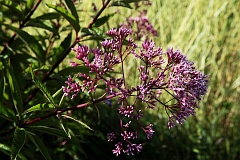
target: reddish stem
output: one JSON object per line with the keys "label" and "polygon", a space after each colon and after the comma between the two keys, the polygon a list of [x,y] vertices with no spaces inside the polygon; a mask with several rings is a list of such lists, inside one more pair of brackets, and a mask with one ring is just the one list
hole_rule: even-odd
{"label": "reddish stem", "polygon": [[101,14],[110,2],[112,0],[108,0],[105,4],[103,4],[102,8],[100,10],[97,14],[92,21],[88,26],[89,30],[96,21]]}
{"label": "reddish stem", "polygon": [[[39,117],[29,121],[22,123],[24,124],[22,124],[18,126],[22,128],[37,122],[51,117],[57,115],[71,110],[72,111],[80,109],[86,107],[91,104],[95,104],[100,102],[103,101],[113,98],[122,94],[120,91],[119,93],[117,93],[113,95],[111,95],[104,97],[98,99],[93,101],[94,102],[87,102],[83,104],[78,105],[74,107],[61,109],[58,109],[53,112],[50,113],[42,117]],[[14,131],[16,127],[14,127],[4,132],[0,133],[0,137],[4,136]]]}

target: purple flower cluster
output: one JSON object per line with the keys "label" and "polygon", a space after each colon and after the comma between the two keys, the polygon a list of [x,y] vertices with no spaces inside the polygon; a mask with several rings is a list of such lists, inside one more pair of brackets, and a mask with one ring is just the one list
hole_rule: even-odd
{"label": "purple flower cluster", "polygon": [[117,154],[115,155],[117,156],[121,154],[121,152],[128,154],[126,155],[131,155],[133,156],[135,152],[137,153],[141,152],[142,148],[142,145],[140,144],[128,144],[126,147],[126,149],[123,148],[123,144],[121,142],[117,142],[119,143],[115,144],[116,147],[113,151],[112,149],[113,154]]}
{"label": "purple flower cluster", "polygon": [[131,34],[133,34],[136,39],[139,40],[143,37],[147,39],[149,34],[154,35],[152,36],[157,36],[158,34],[156,30],[154,28],[152,24],[151,24],[146,16],[147,11],[145,10],[143,10],[139,15],[138,17],[131,17],[127,18],[127,24],[123,24],[122,26],[124,26],[130,30]]}
{"label": "purple flower cluster", "polygon": [[[182,124],[189,115],[195,115],[195,108],[199,108],[197,104],[201,98],[207,91],[207,77],[194,68],[192,61],[190,63],[180,51],[171,49],[165,52],[160,47],[156,47],[154,42],[150,40],[145,40],[139,49],[132,39],[125,39],[130,35],[131,31],[123,26],[118,29],[111,29],[106,34],[110,37],[101,43],[102,48],[89,49],[87,46],[78,46],[72,50],[76,53],[76,58],[79,62],[71,62],[72,66],[84,65],[89,68],[89,74],[80,73],[74,76],[80,81],[73,81],[71,75],[66,82],[67,86],[62,88],[65,95],[72,95],[72,99],[81,91],[86,91],[90,93],[95,93],[99,85],[105,85],[105,99],[101,97],[101,100],[108,101],[107,96],[118,96],[118,111],[120,115],[120,125],[119,130],[108,134],[108,142],[115,142],[115,149],[111,151],[118,156],[121,152],[131,156],[142,151],[142,145],[137,143],[138,133],[141,132],[145,133],[147,139],[152,139],[154,132],[152,124],[145,126],[138,121],[144,116],[143,112],[147,109],[153,109],[157,107],[164,107],[169,117],[168,128],[173,126],[177,123]],[[131,53],[137,60],[141,61],[141,65],[138,67],[140,83],[135,86],[129,86],[124,73],[124,62]],[[161,101],[160,98],[163,92],[168,94],[172,97],[167,101]],[[149,23],[143,22],[143,17],[137,24],[143,23],[142,27]],[[121,74],[116,74],[115,68],[121,69]],[[140,106],[138,102],[143,102]],[[98,97],[93,98],[98,100]],[[139,33],[143,34],[141,30]]]}
{"label": "purple flower cluster", "polygon": [[171,67],[167,84],[168,88],[173,91],[174,95],[174,97],[178,101],[173,105],[167,108],[171,113],[171,115],[169,118],[169,124],[168,122],[169,128],[170,128],[176,124],[172,122],[175,120],[177,123],[182,124],[185,119],[190,115],[195,115],[195,108],[198,108],[198,101],[200,101],[202,96],[207,92],[207,76],[201,73],[197,70],[194,68],[193,63],[188,61],[185,56],[184,56],[177,50],[178,51],[174,51],[170,48],[167,52],[168,60],[168,64],[173,67]]}
{"label": "purple flower cluster", "polygon": [[78,82],[73,81],[73,79],[71,75],[70,75],[68,79],[65,83],[67,84],[67,87],[63,86],[62,88],[63,88],[64,95],[67,96],[72,95],[71,99],[73,99],[77,96],[81,89],[81,87]]}

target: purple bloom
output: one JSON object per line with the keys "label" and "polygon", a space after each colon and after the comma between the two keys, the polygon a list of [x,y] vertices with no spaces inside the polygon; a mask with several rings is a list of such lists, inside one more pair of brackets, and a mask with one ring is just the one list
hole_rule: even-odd
{"label": "purple bloom", "polygon": [[75,48],[71,49],[77,53],[76,58],[80,60],[84,60],[82,59],[87,57],[89,53],[89,49],[88,46],[82,45],[84,46],[79,46]]}
{"label": "purple bloom", "polygon": [[148,35],[152,34],[153,36],[157,36],[158,34],[156,30],[154,28],[152,24],[151,24],[146,16],[146,10],[145,10],[141,12],[138,17],[133,17],[127,18],[127,24],[123,24],[122,26],[126,26],[125,27],[130,29],[130,33],[134,35],[135,36],[137,40],[139,40],[143,37],[149,38],[148,37]]}
{"label": "purple bloom", "polygon": [[117,138],[116,137],[115,133],[111,132],[113,133],[108,133],[107,137],[108,135],[108,142],[113,141]]}
{"label": "purple bloom", "polygon": [[125,132],[121,133],[121,137],[122,136],[124,140],[131,139],[136,139],[137,137],[137,132],[123,131]]}
{"label": "purple bloom", "polygon": [[124,126],[123,124],[123,127],[128,128],[129,128],[129,127],[131,123],[131,121],[127,122]]}
{"label": "purple bloom", "polygon": [[119,113],[127,117],[132,117],[134,110],[133,111],[134,107],[132,106],[128,106],[125,108],[123,107],[119,108]]}
{"label": "purple bloom", "polygon": [[153,125],[151,124],[149,124],[144,130],[145,134],[146,132],[147,138],[147,139],[151,139],[153,134],[155,131],[152,130]]}
{"label": "purple bloom", "polygon": [[[83,65],[89,69],[89,72],[79,73],[75,76],[76,83],[70,75],[66,83],[67,86],[62,88],[65,96],[72,95],[72,100],[81,91],[85,91],[89,93],[94,93],[92,98],[103,101],[111,106],[109,96],[118,96],[117,101],[118,101],[117,108],[120,115],[120,133],[110,133],[107,135],[109,143],[119,138],[120,142],[116,143],[113,152],[117,156],[122,153],[130,155],[141,152],[142,148],[142,144],[134,144],[141,129],[146,135],[147,139],[151,139],[155,131],[154,132],[152,123],[145,127],[140,121],[140,118],[144,116],[145,107],[148,109],[154,109],[157,107],[164,107],[169,117],[168,127],[170,128],[178,124],[182,124],[191,115],[195,115],[195,109],[198,108],[198,102],[201,100],[202,96],[206,94],[208,81],[207,76],[199,72],[193,65],[193,63],[188,61],[186,57],[179,50],[168,49],[167,52],[163,52],[162,48],[156,46],[152,40],[145,40],[139,48],[133,40],[126,36],[134,32],[140,37],[149,32],[155,35],[157,34],[144,15],[147,13],[143,13],[137,18],[133,19],[129,19],[129,24],[136,23],[139,28],[136,32],[123,26],[118,29],[111,29],[106,34],[110,37],[100,43],[102,47],[90,49],[86,46],[82,45],[72,49],[76,54],[76,58],[79,62],[70,62],[73,66]],[[139,84],[131,84],[127,83],[128,78],[124,71],[125,67],[123,64],[130,54],[136,60],[140,60],[142,65],[138,66],[139,78]],[[97,97],[96,91],[98,86],[104,86],[105,92],[103,97]],[[164,92],[172,97],[164,101],[161,97]],[[121,68],[120,72],[114,70]],[[138,105],[140,101],[143,105]],[[105,95],[109,97],[104,98]]]}
{"label": "purple bloom", "polygon": [[70,94],[72,94],[71,100],[72,99],[74,99],[80,91],[81,89],[80,85],[79,84],[79,83],[73,81],[72,77],[70,75],[67,81],[64,82],[67,84],[67,87],[63,86],[62,88],[63,88],[64,95],[67,96]]}
{"label": "purple bloom", "polygon": [[128,155],[132,155],[133,157],[135,150],[137,153],[141,152],[142,148],[142,146],[140,143],[139,145],[135,144],[128,144],[127,147],[128,148],[122,151]]}
{"label": "purple bloom", "polygon": [[116,145],[115,143],[116,149],[112,150],[113,154],[116,154],[117,157],[120,153],[121,154],[122,147],[122,143],[120,142],[119,141]]}
{"label": "purple bloom", "polygon": [[[172,115],[171,119],[175,119],[177,123],[182,124],[185,119],[190,115],[195,115],[195,113],[194,109],[199,107],[198,106],[197,104],[199,100],[200,101],[202,96],[206,94],[207,90],[207,85],[208,81],[206,75],[203,74],[198,71],[193,67],[193,63],[188,61],[185,56],[184,56],[178,51],[168,50],[167,54],[168,56],[168,61],[172,66],[168,81],[168,88],[173,91],[174,94],[176,99],[177,99],[177,103],[175,105],[168,107],[168,108],[172,114]],[[172,122],[170,122],[170,126],[172,126]]]}

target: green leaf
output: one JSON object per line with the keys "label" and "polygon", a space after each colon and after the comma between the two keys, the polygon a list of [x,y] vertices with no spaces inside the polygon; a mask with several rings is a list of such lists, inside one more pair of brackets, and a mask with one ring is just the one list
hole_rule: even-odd
{"label": "green leaf", "polygon": [[27,0],[27,2],[26,6],[29,11],[31,10],[34,5],[34,0]]}
{"label": "green leaf", "polygon": [[35,54],[39,61],[43,64],[45,63],[45,56],[44,51],[42,47],[36,39],[32,36],[26,32],[22,30],[7,24],[3,24],[6,26],[17,34],[21,39]]}
{"label": "green leaf", "polygon": [[99,27],[104,24],[114,15],[115,15],[115,13],[111,13],[113,14],[110,14],[106,16],[104,16],[98,19],[97,20],[93,25],[93,27]]}
{"label": "green leaf", "polygon": [[49,31],[54,33],[56,36],[58,33],[58,31],[45,23],[41,21],[35,21],[37,20],[33,21],[30,21],[28,22],[26,28],[28,26],[33,27],[31,26],[41,28]]}
{"label": "green leaf", "polygon": [[61,43],[60,46],[64,48],[63,54],[64,53],[67,51],[71,44],[72,37],[72,33],[69,33],[66,37]]}
{"label": "green leaf", "polygon": [[44,95],[52,105],[52,106],[57,107],[55,103],[53,98],[48,90],[44,84],[37,78],[33,72],[32,67],[30,67],[30,71],[32,78],[32,79],[34,82],[42,92]]}
{"label": "green leaf", "polygon": [[85,123],[79,120],[75,119],[72,117],[65,115],[61,115],[64,117],[72,120],[78,123],[83,126],[83,127],[88,129],[92,131],[95,131],[91,128]]}
{"label": "green leaf", "polygon": [[52,159],[46,147],[43,142],[36,134],[28,132],[28,135],[31,140],[40,151],[42,155],[43,155],[46,160],[52,160]]}
{"label": "green leaf", "polygon": [[62,88],[59,89],[59,90],[55,92],[52,96],[54,98],[60,97],[62,94]]}
{"label": "green leaf", "polygon": [[11,160],[15,160],[18,154],[22,148],[25,143],[26,135],[25,130],[22,128],[20,128],[16,127],[14,134],[12,147],[11,150]]}
{"label": "green leaf", "polygon": [[120,0],[126,3],[130,3],[143,1],[149,1],[147,0]]}
{"label": "green leaf", "polygon": [[81,36],[84,36],[91,35],[91,37],[87,39],[81,40],[83,41],[90,40],[94,40],[98,41],[99,40],[103,40],[107,37],[106,34],[99,28],[95,27],[90,29],[83,28],[82,33],[81,31]]}
{"label": "green leaf", "polygon": [[27,113],[37,111],[49,111],[54,109],[55,108],[52,104],[40,103],[42,104],[38,104],[31,107],[24,112]]}
{"label": "green leaf", "polygon": [[72,37],[72,33],[70,32],[61,43],[59,47],[58,45],[57,47],[52,49],[50,53],[52,53],[49,55],[53,58],[53,62],[57,61],[58,59],[59,61],[59,57],[61,57],[65,55],[71,45]]}
{"label": "green leaf", "polygon": [[67,125],[64,121],[61,116],[56,117],[60,120],[59,121],[60,126],[68,137],[70,139],[71,139],[71,135],[69,131],[69,129]]}
{"label": "green leaf", "polygon": [[127,8],[132,9],[132,8],[129,4],[128,2],[122,1],[115,1],[111,3],[110,6],[119,6]]}
{"label": "green leaf", "polygon": [[79,19],[77,11],[75,5],[74,6],[73,1],[69,0],[65,0],[65,3],[67,7],[70,11],[77,21],[78,23],[79,21]]}
{"label": "green leaf", "polygon": [[81,33],[81,37],[92,35],[91,30],[92,29],[87,28],[83,27],[85,28],[82,28]]}
{"label": "green leaf", "polygon": [[[11,154],[11,147],[5,144],[1,143],[0,144],[0,151],[4,153],[5,154],[10,156]],[[23,154],[19,153],[18,152],[18,156],[20,160],[28,160]]]}
{"label": "green leaf", "polygon": [[61,75],[67,75],[65,74],[69,75],[79,73],[89,73],[90,69],[88,67],[84,66],[78,66],[74,67],[69,67],[65,68],[57,73]]}
{"label": "green leaf", "polygon": [[46,13],[42,15],[35,18],[35,20],[46,20],[59,19],[60,17],[61,16],[57,13]]}
{"label": "green leaf", "polygon": [[59,129],[46,126],[31,126],[28,128],[33,129],[34,129],[41,132],[49,134],[56,136],[64,137],[65,138],[69,138],[63,130]]}
{"label": "green leaf", "polygon": [[[0,95],[4,95],[5,89],[5,80],[6,80],[4,76],[4,75],[5,74],[0,72],[0,91]],[[4,67],[2,62],[0,60],[0,71],[3,69],[3,67]],[[0,102],[3,102],[4,96],[0,96]]]}
{"label": "green leaf", "polygon": [[19,4],[18,4],[15,2],[11,0],[7,0],[3,1],[0,1],[0,5],[1,5],[5,6],[9,8],[5,14],[5,16],[11,17],[16,16],[22,20],[24,16],[24,15],[20,8]]}
{"label": "green leaf", "polygon": [[12,110],[6,106],[1,102],[0,103],[0,117],[4,117],[2,118],[9,120],[13,122],[17,122],[16,116],[13,110]]}
{"label": "green leaf", "polygon": [[78,20],[70,13],[65,9],[59,6],[55,6],[53,5],[47,4],[48,7],[53,9],[63,16],[71,25],[74,29],[76,32],[77,33],[79,32],[80,28],[80,26]]}
{"label": "green leaf", "polygon": [[103,38],[103,40],[106,36],[105,32],[99,28],[95,27],[96,28],[91,28],[91,30],[93,34],[94,35],[98,35],[98,36]]}
{"label": "green leaf", "polygon": [[21,115],[23,112],[23,104],[21,95],[21,91],[20,90],[16,79],[12,69],[11,67],[7,66],[7,76],[9,83],[10,88],[13,102],[14,104],[14,106],[18,114],[19,118],[20,121],[22,119],[22,115]]}

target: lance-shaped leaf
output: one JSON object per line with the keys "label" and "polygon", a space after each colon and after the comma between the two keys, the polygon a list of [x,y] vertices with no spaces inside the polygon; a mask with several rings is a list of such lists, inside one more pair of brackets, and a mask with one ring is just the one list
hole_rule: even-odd
{"label": "lance-shaped leaf", "polygon": [[51,56],[53,58],[53,62],[55,62],[59,60],[59,57],[62,57],[66,55],[66,51],[67,53],[71,45],[72,35],[71,31],[61,43],[60,46],[58,46],[52,49],[50,53],[52,53],[48,56]]}
{"label": "lance-shaped leaf", "polygon": [[55,6],[50,4],[47,4],[48,7],[53,9],[63,16],[71,25],[74,29],[76,32],[77,33],[79,32],[80,28],[80,26],[78,20],[70,13],[65,9],[59,6]]}
{"label": "lance-shaped leaf", "polygon": [[119,6],[131,9],[133,8],[128,4],[130,3],[123,1],[114,1],[109,5],[112,6]]}
{"label": "lance-shaped leaf", "polygon": [[34,19],[35,20],[46,20],[59,19],[60,17],[61,16],[57,13],[44,13],[44,14],[39,16]]}
{"label": "lance-shaped leaf", "polygon": [[11,160],[15,160],[18,154],[22,148],[25,143],[26,135],[25,130],[22,128],[20,128],[16,127],[14,134],[12,147],[11,150]]}
{"label": "lance-shaped leaf", "polygon": [[[3,94],[4,96],[5,90],[5,83],[6,79],[3,72],[0,72],[0,90],[0,95],[3,95],[1,96],[0,97],[0,102],[3,102],[4,97]],[[0,62],[0,71],[1,71],[2,67],[3,69],[3,64],[4,63]]]}
{"label": "lance-shaped leaf", "polygon": [[15,114],[13,110],[12,110],[6,106],[1,102],[0,103],[0,117],[1,117],[8,120],[15,122],[17,122],[17,119]]}
{"label": "lance-shaped leaf", "polygon": [[56,136],[64,137],[65,138],[69,138],[63,130],[56,128],[45,126],[30,126],[29,128],[40,132],[50,134]]}
{"label": "lance-shaped leaf", "polygon": [[114,15],[116,14],[114,13],[110,14],[109,14],[98,19],[96,21],[93,25],[93,27],[99,27],[104,24]]}
{"label": "lance-shaped leaf", "polygon": [[74,16],[77,21],[78,23],[79,21],[79,19],[75,5],[74,6],[73,1],[69,0],[65,0],[65,3],[67,7],[70,11],[73,16]]}
{"label": "lance-shaped leaf", "polygon": [[78,123],[85,128],[90,129],[88,130],[95,131],[91,128],[85,123],[79,120],[75,119],[72,117],[65,115],[61,115],[64,117],[72,120]]}
{"label": "lance-shaped leaf", "polygon": [[19,4],[18,3],[11,0],[2,0],[4,1],[0,1],[0,5],[5,6],[9,8],[5,13],[6,17],[10,18],[9,17],[17,16],[21,21],[24,17],[24,15],[20,8]]}
{"label": "lance-shaped leaf", "polygon": [[25,113],[27,113],[37,111],[50,111],[54,109],[55,108],[52,104],[40,103],[42,104],[38,104],[31,107],[24,112]]}
{"label": "lance-shaped leaf", "polygon": [[58,33],[58,31],[52,27],[46,22],[34,20],[35,21],[29,21],[27,24],[27,26],[36,27],[44,29],[49,31],[57,35]]}
{"label": "lance-shaped leaf", "polygon": [[18,114],[19,118],[20,121],[22,119],[23,105],[21,94],[18,84],[13,71],[11,67],[7,66],[7,76],[11,92],[13,103],[16,110]]}
{"label": "lance-shaped leaf", "polygon": [[56,117],[60,120],[58,121],[60,126],[68,137],[70,140],[71,138],[71,136],[70,131],[67,125],[61,116]]}
{"label": "lance-shaped leaf", "polygon": [[7,24],[4,24],[5,26],[15,32],[20,38],[33,52],[41,63],[44,64],[45,62],[45,55],[44,51],[42,47],[36,39],[25,31],[22,30]]}
{"label": "lance-shaped leaf", "polygon": [[52,160],[52,159],[44,143],[43,142],[36,134],[32,133],[31,134],[29,131],[28,136],[35,145],[39,150],[46,160]]}
{"label": "lance-shaped leaf", "polygon": [[61,75],[70,74],[68,75],[79,73],[89,73],[89,69],[90,70],[88,67],[84,66],[78,66],[74,67],[69,67],[65,68],[57,73]]}
{"label": "lance-shaped leaf", "polygon": [[[11,153],[11,146],[10,146],[6,144],[0,143],[0,152],[2,152],[7,154]],[[19,153],[18,152],[18,156],[20,160],[28,160],[23,154]]]}
{"label": "lance-shaped leaf", "polygon": [[42,92],[44,95],[53,106],[56,107],[56,105],[53,98],[50,93],[46,87],[38,78],[38,76],[37,78],[33,72],[33,70],[31,66],[30,68],[30,72],[32,77],[32,79],[34,82]]}

